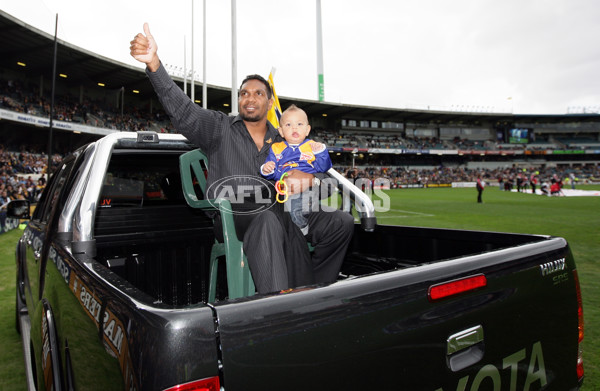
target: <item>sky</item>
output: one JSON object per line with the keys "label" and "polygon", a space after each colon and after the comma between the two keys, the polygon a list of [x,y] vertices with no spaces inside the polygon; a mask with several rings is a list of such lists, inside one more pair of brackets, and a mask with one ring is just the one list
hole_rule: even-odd
{"label": "sky", "polygon": [[[600,111],[600,44],[600,0],[321,0],[323,39],[324,90],[326,102],[403,109],[512,113],[519,114],[558,114]],[[163,63],[173,70],[191,67],[192,15],[194,20],[194,68],[198,79],[202,79],[203,27],[203,1],[195,0],[192,13],[192,0],[96,0],[0,0],[0,10],[54,36],[55,20],[58,13],[58,38],[79,47],[126,64],[142,68],[129,54],[129,43],[147,21],[158,46],[158,53]],[[257,73],[267,77],[273,67],[276,93],[287,98],[318,100],[316,17],[316,0],[236,0],[237,68],[236,76],[238,84],[246,75]],[[206,0],[207,84],[232,87],[232,25],[231,0]]]}

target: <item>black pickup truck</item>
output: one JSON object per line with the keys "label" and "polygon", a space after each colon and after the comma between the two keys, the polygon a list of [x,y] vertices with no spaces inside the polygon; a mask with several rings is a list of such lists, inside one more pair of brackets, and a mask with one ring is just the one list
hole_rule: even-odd
{"label": "black pickup truck", "polygon": [[[123,132],[109,135],[72,153],[52,177],[16,248],[17,278],[16,319],[23,338],[28,389],[51,390],[425,390],[429,391],[522,390],[579,390],[584,379],[581,352],[583,325],[581,298],[574,260],[565,239],[549,236],[379,225],[374,219],[372,206],[354,187],[340,179],[342,198],[354,199],[363,223],[355,225],[355,233],[337,282],[256,295],[243,253],[225,250],[214,240],[213,221],[205,203],[222,212],[220,201],[192,200],[184,190],[190,179],[180,162],[194,147],[182,136]],[[9,203],[9,216],[29,219],[26,201]]]}

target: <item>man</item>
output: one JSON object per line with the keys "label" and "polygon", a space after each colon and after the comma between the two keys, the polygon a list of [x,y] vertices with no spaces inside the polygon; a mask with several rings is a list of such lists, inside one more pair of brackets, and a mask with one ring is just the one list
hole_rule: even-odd
{"label": "man", "polygon": [[485,186],[485,183],[481,176],[481,174],[478,174],[477,177],[476,183],[476,187],[478,195],[477,200],[478,203],[482,203],[482,194],[484,190]]}
{"label": "man", "polygon": [[[273,103],[272,92],[267,81],[258,75],[249,76],[241,84],[238,97],[239,115],[232,117],[221,112],[204,109],[192,102],[171,79],[162,65],[157,54],[157,45],[146,22],[143,34],[139,34],[131,41],[130,52],[133,57],[147,66],[146,72],[164,108],[176,129],[207,154],[210,167],[207,180],[208,188],[226,178],[234,178],[235,187],[243,185],[243,178],[259,177],[259,170],[266,158],[271,144],[282,139],[274,128],[267,120],[267,114]],[[306,242],[291,257],[289,248],[299,248],[290,238],[302,237],[298,228],[296,236],[286,223],[287,219],[277,212],[276,207],[257,213],[238,213],[234,215],[238,236],[243,239],[244,249],[258,293],[271,292],[309,283],[332,282],[336,279],[352,236],[354,224],[352,215],[339,211],[327,213],[322,211],[311,213],[309,217],[309,231],[305,238],[314,245],[309,275],[300,276],[294,271],[308,253]],[[295,170],[286,177],[289,194],[297,194],[315,184],[314,175]],[[238,205],[238,211],[252,209],[251,202],[246,205]]]}

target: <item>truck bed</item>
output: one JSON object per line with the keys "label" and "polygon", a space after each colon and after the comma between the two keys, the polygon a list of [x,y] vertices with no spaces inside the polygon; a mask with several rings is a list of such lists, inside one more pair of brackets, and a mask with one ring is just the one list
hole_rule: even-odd
{"label": "truck bed", "polygon": [[[152,205],[98,209],[95,230],[97,253],[96,260],[141,291],[154,298],[154,302],[176,307],[194,305],[208,300],[209,262],[210,251],[214,240],[212,221],[203,212],[183,204],[168,205]],[[341,280],[406,268],[495,250],[545,239],[541,236],[475,232],[467,231],[395,226],[378,226],[374,232],[364,232],[357,223],[353,240],[337,280]],[[225,299],[227,291],[224,265],[220,265],[217,299]]]}

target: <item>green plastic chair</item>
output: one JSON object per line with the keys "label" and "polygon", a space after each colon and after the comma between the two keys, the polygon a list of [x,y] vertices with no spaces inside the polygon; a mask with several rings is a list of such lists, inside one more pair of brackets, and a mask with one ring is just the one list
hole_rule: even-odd
{"label": "green plastic chair", "polygon": [[206,210],[218,210],[221,216],[224,242],[220,243],[216,240],[212,247],[210,258],[209,302],[214,302],[216,298],[216,291],[218,258],[225,255],[228,289],[228,297],[232,299],[254,295],[255,287],[241,241],[237,238],[230,201],[222,198],[211,200],[199,199],[194,188],[193,176],[197,178],[197,182],[204,195],[207,185],[203,164],[208,170],[208,159],[201,150],[197,149],[180,155],[180,171],[184,196],[189,206]]}

